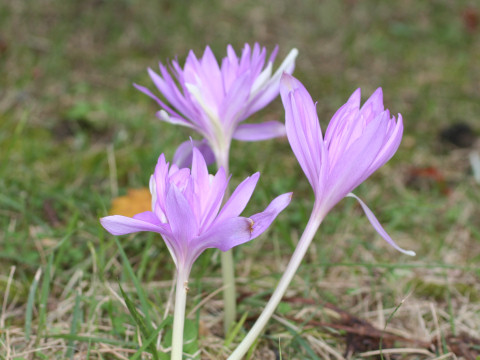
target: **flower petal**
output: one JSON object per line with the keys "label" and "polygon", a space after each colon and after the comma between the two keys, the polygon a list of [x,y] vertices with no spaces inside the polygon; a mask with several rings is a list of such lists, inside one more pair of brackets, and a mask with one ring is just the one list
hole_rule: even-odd
{"label": "flower petal", "polygon": [[197,221],[189,204],[185,197],[175,185],[172,183],[166,197],[166,215],[171,228],[172,236],[175,240],[177,244],[179,252],[178,251],[177,256],[183,253],[185,256],[187,247],[189,246],[189,242],[198,232],[198,226]]}
{"label": "flower petal", "polygon": [[252,239],[256,238],[264,232],[271,224],[281,211],[285,209],[289,204],[292,197],[292,193],[287,193],[279,196],[273,200],[263,212],[254,215],[249,218],[253,220],[252,233]]}
{"label": "flower petal", "polygon": [[287,136],[292,149],[296,157],[315,193],[317,194],[319,185],[319,179],[322,171],[322,167],[329,167],[324,161],[324,156],[325,150],[320,127],[314,103],[308,92],[298,80],[287,74],[283,74],[280,90],[282,99],[285,109],[285,121]]}
{"label": "flower petal", "polygon": [[398,246],[383,228],[373,213],[363,201],[353,193],[350,193],[345,196],[351,197],[355,199],[359,202],[367,217],[370,222],[379,235],[383,237],[389,244],[397,250],[407,255],[411,256],[415,256],[417,254],[413,251],[403,249]]}
{"label": "flower petal", "polygon": [[286,136],[286,131],[285,126],[283,123],[276,121],[267,121],[267,122],[252,124],[242,124],[238,126],[233,135],[233,139],[244,141],[258,141],[265,140],[277,137]]}
{"label": "flower petal", "polygon": [[157,224],[145,221],[147,218],[151,220],[150,216],[141,215],[139,219],[118,215],[114,215],[101,218],[100,221],[103,227],[109,232],[113,235],[121,235],[128,234],[136,232],[145,231],[150,231],[159,233],[163,234],[168,232],[164,227],[159,224]]}
{"label": "flower petal", "polygon": [[227,251],[236,246],[249,241],[254,238],[251,235],[253,223],[251,219],[243,217],[237,217],[235,218],[231,218],[221,222],[213,226],[207,231],[192,241],[192,245],[195,249],[196,255],[197,256],[207,248],[217,248],[223,251]]}
{"label": "flower petal", "polygon": [[170,107],[164,102],[161,100],[155,95],[147,88],[143,86],[137,84],[133,84],[135,88],[142,92],[156,101],[160,107],[162,107],[168,114],[173,115],[174,120],[176,121],[170,121],[168,116],[157,116],[162,120],[169,122],[177,123],[188,127],[192,127],[192,125],[189,121],[185,119],[177,112]]}
{"label": "flower petal", "polygon": [[173,157],[172,163],[176,165],[180,168],[192,167],[192,160],[193,148],[197,148],[202,155],[207,165],[213,164],[215,161],[215,156],[212,150],[205,139],[199,140],[194,140],[190,139],[182,143],[177,149]]}
{"label": "flower petal", "polygon": [[226,203],[223,207],[216,220],[214,221],[217,223],[225,221],[226,219],[236,217],[240,215],[246,206],[252,195],[257,183],[260,176],[259,171],[251,176],[246,178],[241,184],[239,184]]}
{"label": "flower petal", "polygon": [[279,91],[279,86],[281,78],[283,73],[292,74],[295,67],[295,60],[298,54],[298,50],[295,48],[290,51],[290,52],[270,79],[266,81],[255,90],[255,96],[251,99],[250,103],[250,107],[246,117],[260,110],[268,104],[278,95]]}

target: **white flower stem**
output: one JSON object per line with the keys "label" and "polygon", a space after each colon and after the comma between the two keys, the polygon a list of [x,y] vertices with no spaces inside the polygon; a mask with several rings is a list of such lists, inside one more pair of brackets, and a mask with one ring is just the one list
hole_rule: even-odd
{"label": "white flower stem", "polygon": [[172,344],[171,360],[182,360],[183,348],[183,340],[184,324],[185,316],[186,300],[188,289],[188,272],[183,268],[178,268],[177,273],[176,292],[173,327]]}
{"label": "white flower stem", "polygon": [[[221,263],[222,279],[224,288],[223,290],[224,312],[224,333],[226,337],[229,330],[236,319],[236,297],[235,276],[233,256],[233,249],[226,252],[221,252]],[[228,147],[223,151],[218,151],[216,154],[217,168],[223,167],[228,178],[229,174],[229,149]],[[229,197],[229,191],[227,187],[225,199],[223,200],[226,201]]]}
{"label": "white flower stem", "polygon": [[280,302],[286,290],[297,270],[315,234],[323,219],[323,216],[319,216],[319,212],[314,209],[312,213],[305,229],[281,279],[266,306],[255,323],[246,336],[230,356],[227,360],[238,360],[242,359],[264,328]]}

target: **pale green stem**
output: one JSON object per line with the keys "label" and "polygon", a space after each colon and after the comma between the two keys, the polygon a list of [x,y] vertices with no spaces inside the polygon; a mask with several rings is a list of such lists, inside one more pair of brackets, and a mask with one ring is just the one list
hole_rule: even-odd
{"label": "pale green stem", "polygon": [[221,252],[222,277],[224,289],[223,288],[224,311],[224,332],[226,336],[231,326],[236,320],[236,297],[235,278],[233,258],[233,250],[230,250],[226,252]]}
{"label": "pale green stem", "polygon": [[[233,257],[233,249],[226,252],[221,252],[221,259],[222,279],[224,288],[223,290],[224,312],[224,333],[227,334],[231,326],[235,321],[236,317],[236,298],[235,277]],[[217,168],[223,167],[228,178],[229,174],[229,150],[228,148],[224,151],[216,154]],[[226,201],[229,197],[229,191],[227,187],[225,199],[223,200]]]}
{"label": "pale green stem", "polygon": [[264,328],[276,309],[301,262],[315,234],[323,219],[323,216],[319,216],[319,212],[315,210],[312,213],[305,229],[281,279],[266,306],[255,323],[246,336],[227,360],[238,360],[242,359]]}
{"label": "pale green stem", "polygon": [[184,268],[180,268],[177,270],[176,293],[175,301],[174,318],[173,326],[172,345],[171,360],[182,360],[183,348],[183,337],[185,316],[186,300],[188,289],[188,272]]}

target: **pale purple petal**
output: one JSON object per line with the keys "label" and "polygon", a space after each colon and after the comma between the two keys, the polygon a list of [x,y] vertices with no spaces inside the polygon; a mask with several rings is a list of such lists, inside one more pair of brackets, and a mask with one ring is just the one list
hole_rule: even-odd
{"label": "pale purple petal", "polygon": [[176,186],[172,184],[166,196],[166,215],[171,229],[172,235],[176,242],[180,253],[186,254],[189,242],[192,238],[198,234],[198,225],[191,208],[184,196]]}
{"label": "pale purple petal", "polygon": [[179,113],[174,110],[161,100],[155,95],[147,88],[137,84],[133,84],[135,88],[147,95],[156,101],[159,105],[161,107],[165,110],[171,115],[174,120],[170,120],[169,117],[161,116],[157,113],[157,117],[165,121],[174,123],[189,127],[192,127],[192,124],[187,120],[182,117]]}
{"label": "pale purple petal", "polygon": [[223,251],[227,251],[236,246],[251,240],[252,239],[251,234],[253,224],[251,219],[242,217],[234,217],[236,218],[231,218],[214,225],[208,230],[192,241],[192,245],[196,250],[201,252],[208,248],[217,248]]}
{"label": "pale purple petal", "polygon": [[329,195],[323,200],[328,203],[327,208],[331,208],[350,192],[354,189],[370,175],[369,166],[377,156],[383,145],[385,135],[381,128],[386,126],[383,122],[378,120],[375,122],[371,122],[362,136],[343,153],[331,170],[326,188],[328,188]]}
{"label": "pale purple petal", "polygon": [[[233,83],[220,106],[218,114],[223,124],[224,129],[228,131],[228,129],[235,129],[240,120],[250,93],[251,83],[249,71],[238,77]],[[231,131],[231,135],[234,131]]]}
{"label": "pale purple petal", "polygon": [[155,225],[163,227],[163,225],[154,212],[150,211],[144,211],[146,212],[139,213],[133,216],[133,219],[144,221]]}
{"label": "pale purple petal", "polygon": [[322,163],[320,163],[322,155],[323,141],[314,103],[307,91],[300,82],[288,74],[283,74],[281,86],[281,93],[282,101],[285,107],[286,129],[288,139],[294,153],[307,178],[315,192],[317,192]]}
{"label": "pale purple petal", "polygon": [[245,208],[252,195],[257,183],[260,176],[260,172],[258,172],[247,178],[240,184],[237,187],[221,210],[215,222],[221,222],[229,218],[236,217],[240,215]]}
{"label": "pale purple petal", "polygon": [[215,163],[215,156],[211,148],[208,143],[205,139],[201,140],[194,140],[190,139],[182,143],[177,149],[174,155],[172,162],[180,168],[190,167],[192,164],[192,156],[194,147],[199,150],[205,160],[206,164],[209,165]]}
{"label": "pale purple petal", "polygon": [[148,231],[160,233],[166,233],[166,229],[158,224],[148,222],[141,220],[119,215],[112,215],[100,219],[102,226],[109,232],[114,235],[121,235],[144,231]]}
{"label": "pale purple petal", "polygon": [[346,195],[355,199],[359,202],[367,217],[370,222],[379,235],[383,237],[389,244],[397,250],[407,255],[411,256],[415,256],[417,254],[413,251],[409,250],[405,250],[399,247],[388,234],[383,228],[373,213],[363,201],[353,193],[350,193]]}
{"label": "pale purple petal", "polygon": [[267,122],[252,124],[240,124],[235,131],[233,137],[234,139],[244,141],[258,141],[265,140],[277,137],[286,136],[286,131],[285,126],[283,123],[276,121],[267,121]]}
{"label": "pale purple petal", "polygon": [[290,202],[292,197],[292,193],[287,193],[282,195],[281,195],[274,199],[263,212],[254,215],[249,218],[253,221],[252,239],[256,238],[264,232],[271,224],[281,211],[282,211],[288,206]]}
{"label": "pale purple petal", "polygon": [[208,197],[204,197],[204,200],[202,204],[202,211],[200,220],[201,230],[202,232],[211,225],[215,219],[221,206],[225,192],[228,186],[229,178],[227,179],[225,171],[223,167],[221,167],[211,181],[211,182],[207,188],[200,190],[201,191],[205,191],[208,195]]}

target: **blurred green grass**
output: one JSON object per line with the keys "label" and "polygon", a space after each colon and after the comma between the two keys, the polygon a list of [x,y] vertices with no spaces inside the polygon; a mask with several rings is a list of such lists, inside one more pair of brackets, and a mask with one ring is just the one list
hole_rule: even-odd
{"label": "blurred green grass", "polygon": [[[4,299],[11,267],[16,266],[1,337],[12,331],[11,348],[19,353],[50,344],[40,331],[37,306],[46,305],[49,333],[79,333],[136,343],[135,323],[103,283],[129,282],[112,237],[102,230],[97,219],[107,213],[117,188],[122,195],[126,189],[145,186],[161,151],[170,159],[177,145],[193,134],[155,119],[156,105],[132,87],[133,82],[151,87],[146,68],[176,57],[182,62],[191,48],[199,55],[208,43],[219,59],[230,42],[238,49],[246,42],[258,42],[270,50],[279,43],[281,59],[293,47],[300,49],[295,73],[318,102],[317,107],[323,130],[334,112],[358,86],[362,88],[364,99],[378,86],[383,86],[386,107],[405,118],[405,139],[396,156],[356,191],[365,199],[394,238],[405,247],[418,251],[416,259],[405,259],[383,244],[352,200],[343,200],[327,217],[292,289],[297,295],[336,302],[339,307],[373,311],[376,300],[386,308],[394,306],[412,290],[411,302],[427,300],[448,312],[440,321],[449,325],[469,302],[467,292],[478,298],[478,261],[480,254],[479,189],[471,177],[465,151],[440,142],[439,131],[452,123],[465,122],[473,127],[478,137],[480,109],[480,49],[478,17],[480,9],[469,1],[395,2],[343,0],[290,2],[244,1],[112,1],[92,0],[80,2],[7,0],[0,4],[0,223],[0,299]],[[231,169],[235,185],[256,170],[263,173],[249,209],[253,213],[281,192],[294,191],[294,200],[266,235],[236,251],[241,292],[270,291],[303,229],[313,201],[311,191],[287,144],[286,139],[267,142],[232,144]],[[162,320],[170,286],[154,284],[171,279],[174,270],[164,245],[150,233],[120,238],[138,278],[144,285],[158,325]],[[25,324],[18,312],[24,311],[33,277],[38,268],[46,269],[49,255],[54,253],[53,280],[44,304],[38,289],[32,323],[35,342],[26,344],[22,337]],[[207,251],[196,265],[190,309],[218,286],[219,260],[215,251]],[[283,335],[282,353],[289,358],[316,353],[287,329],[272,321],[265,347],[278,348],[275,335]],[[220,310],[215,300],[209,309],[214,316],[196,313],[196,325],[209,328],[202,341],[221,357],[229,351],[214,347]],[[444,175],[448,194],[433,179],[419,185],[408,181],[413,167],[434,167]],[[252,119],[283,119],[283,110],[278,99]],[[63,344],[36,352],[36,357],[61,358],[67,354]],[[53,310],[76,299],[74,288],[83,292],[78,309],[67,306],[64,314],[57,316]],[[98,351],[98,342],[76,341],[78,354]],[[320,329],[314,334],[325,337],[333,348],[343,349],[343,342]],[[260,303],[250,307],[247,300],[240,308],[255,313]],[[114,154],[117,176],[113,179],[109,159]],[[408,312],[395,326],[408,328]],[[73,314],[82,318],[71,330]],[[458,319],[460,328],[475,330]],[[427,290],[440,283],[440,293]]]}

